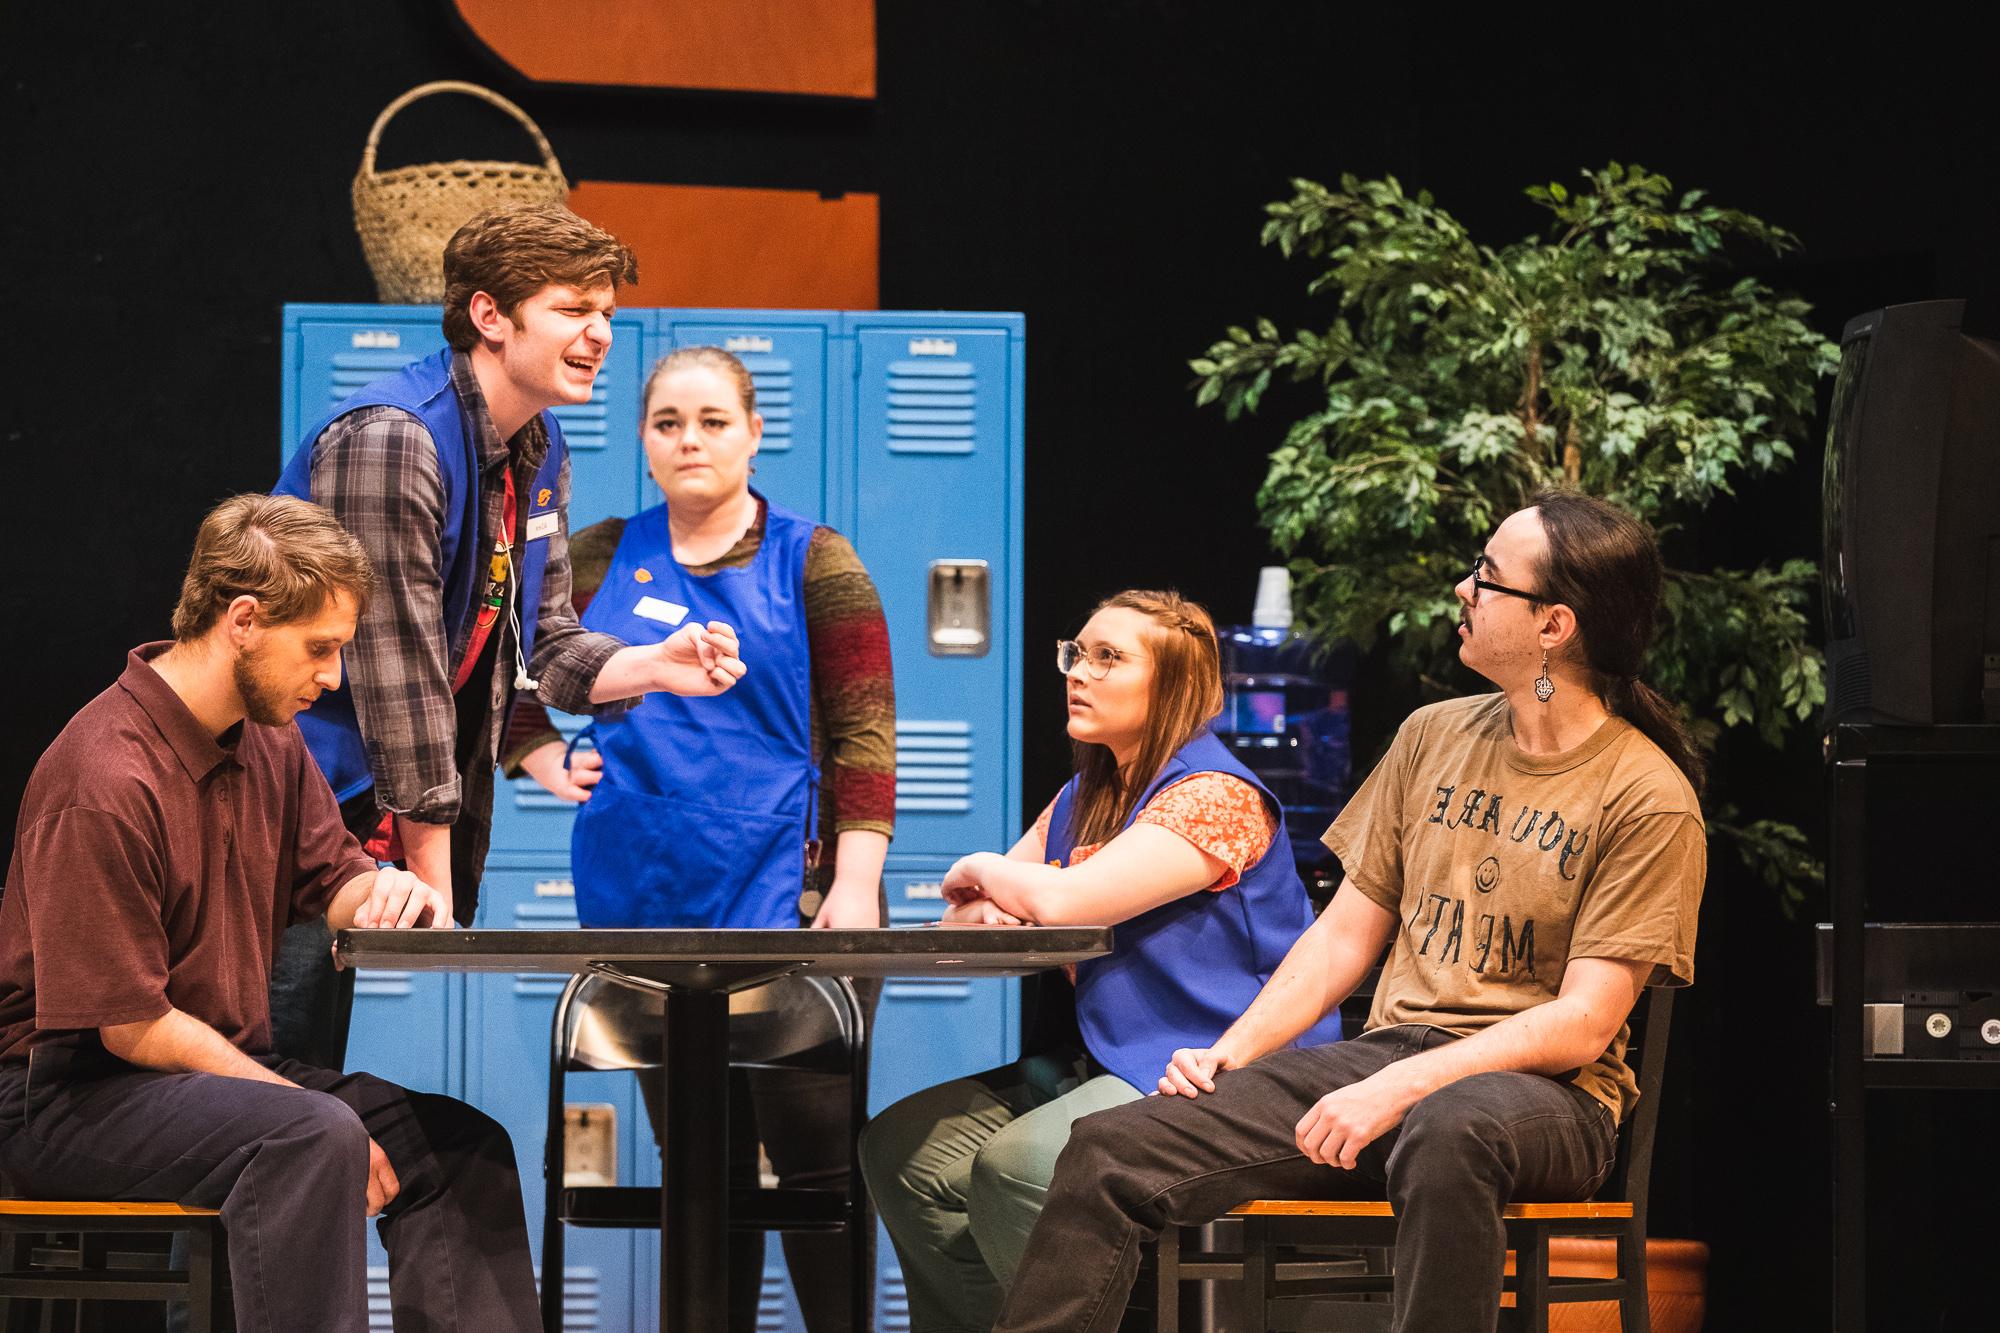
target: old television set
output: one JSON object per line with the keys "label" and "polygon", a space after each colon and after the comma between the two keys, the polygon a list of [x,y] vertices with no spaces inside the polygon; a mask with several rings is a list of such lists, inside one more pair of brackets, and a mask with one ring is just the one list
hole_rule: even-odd
{"label": "old television set", "polygon": [[1824,591],[1828,645],[1828,722],[1931,724],[2000,721],[2000,343],[1963,333],[1964,301],[1942,300],[1888,307],[1853,319],[1844,330],[1830,416],[1824,478]]}

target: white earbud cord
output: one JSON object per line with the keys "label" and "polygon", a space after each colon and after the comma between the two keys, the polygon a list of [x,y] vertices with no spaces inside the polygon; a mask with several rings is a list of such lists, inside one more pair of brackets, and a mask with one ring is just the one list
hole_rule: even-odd
{"label": "white earbud cord", "polygon": [[505,553],[509,574],[508,614],[513,633],[513,647],[517,668],[514,684],[517,690],[533,692],[538,691],[539,681],[528,674],[527,663],[523,649],[523,638],[518,610],[519,600],[519,583],[510,545]]}

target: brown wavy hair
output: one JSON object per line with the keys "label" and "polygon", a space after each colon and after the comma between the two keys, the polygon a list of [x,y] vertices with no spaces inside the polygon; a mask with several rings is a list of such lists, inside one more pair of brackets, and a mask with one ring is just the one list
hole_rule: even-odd
{"label": "brown wavy hair", "polygon": [[1538,584],[1548,604],[1561,603],[1575,611],[1579,627],[1574,654],[1587,674],[1589,687],[1611,712],[1629,722],[1652,740],[1683,773],[1699,797],[1705,787],[1706,761],[1683,721],[1680,708],[1639,679],[1644,660],[1654,637],[1664,574],[1656,540],[1648,528],[1626,512],[1599,499],[1572,491],[1545,490],[1532,497],[1547,541],[1547,554]]}
{"label": "brown wavy hair", "polygon": [[1152,619],[1143,640],[1153,665],[1144,735],[1131,766],[1121,773],[1108,746],[1073,741],[1077,789],[1072,808],[1073,846],[1103,842],[1121,829],[1138,799],[1173,754],[1209,726],[1224,703],[1217,635],[1208,611],[1174,591],[1126,590],[1103,600],[1091,614],[1114,607],[1134,610]]}
{"label": "brown wavy hair", "polygon": [[469,316],[469,302],[480,290],[489,293],[502,313],[519,327],[517,315],[521,303],[549,285],[560,284],[584,290],[604,285],[637,282],[639,269],[633,251],[616,237],[559,205],[492,208],[470,219],[448,240],[443,255],[444,293],[441,325],[448,344],[458,352],[470,351],[481,340]]}
{"label": "brown wavy hair", "polygon": [[281,625],[316,616],[336,592],[347,592],[363,610],[377,582],[363,547],[326,509],[297,497],[253,493],[234,496],[217,505],[202,521],[171,624],[176,641],[189,644],[205,635],[237,596],[255,596],[258,620],[265,625]]}

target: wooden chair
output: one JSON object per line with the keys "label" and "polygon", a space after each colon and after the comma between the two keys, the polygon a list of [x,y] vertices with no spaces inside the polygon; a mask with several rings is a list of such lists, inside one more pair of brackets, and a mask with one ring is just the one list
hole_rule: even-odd
{"label": "wooden chair", "polygon": [[[1181,1333],[1178,1296],[1181,1282],[1230,1278],[1244,1283],[1241,1306],[1264,1314],[1256,1327],[1278,1333],[1387,1329],[1390,1317],[1391,1268],[1385,1257],[1394,1245],[1396,1221],[1387,1201],[1250,1200],[1228,1215],[1242,1221],[1242,1252],[1203,1252],[1191,1243],[1199,1228],[1169,1226],[1158,1240],[1155,1272],[1157,1333]],[[1502,1282],[1516,1304],[1502,1311],[1502,1327],[1547,1333],[1551,1304],[1585,1301],[1618,1301],[1622,1333],[1650,1333],[1645,1266],[1648,1184],[1673,1001],[1672,989],[1652,986],[1635,1009],[1627,1054],[1642,1094],[1636,1111],[1621,1128],[1614,1168],[1596,1199],[1580,1203],[1510,1203],[1503,1214],[1515,1271]],[[1551,1277],[1548,1246],[1552,1236],[1610,1236],[1616,1238],[1617,1276],[1605,1278]]]}
{"label": "wooden chair", "polygon": [[[846,1190],[759,1188],[732,1190],[729,1204],[731,1230],[841,1232],[848,1241],[853,1327],[867,1328],[872,1314],[875,1278],[869,1264],[866,1229],[873,1226],[855,1144],[867,1117],[869,1036],[865,1014],[851,980],[798,974],[730,995],[730,1063],[733,1068],[784,1068],[845,1073],[849,1080],[849,1178]],[[559,1333],[563,1325],[564,1226],[657,1230],[662,1215],[659,1187],[565,1186],[564,1075],[571,1070],[633,1070],[643,1077],[657,1077],[662,1061],[662,997],[627,981],[581,973],[567,985],[553,1018],[546,1150],[541,1300],[545,1333]]]}
{"label": "wooden chair", "polygon": [[[43,1302],[41,1327],[53,1327],[51,1301],[77,1302],[75,1326],[84,1327],[84,1311],[97,1302],[180,1301],[188,1304],[190,1333],[220,1333],[234,1325],[226,1292],[226,1250],[218,1211],[158,1202],[63,1201],[0,1199],[0,1245],[4,1245],[4,1270],[0,1270],[0,1327],[11,1333],[29,1328],[30,1303]],[[112,1245],[119,1233],[185,1233],[190,1257],[186,1270],[170,1270],[161,1251],[134,1253]]]}

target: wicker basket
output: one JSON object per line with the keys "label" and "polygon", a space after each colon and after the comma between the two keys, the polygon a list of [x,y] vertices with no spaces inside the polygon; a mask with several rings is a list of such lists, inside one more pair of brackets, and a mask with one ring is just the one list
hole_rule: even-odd
{"label": "wicker basket", "polygon": [[[515,103],[484,87],[460,81],[437,81],[413,87],[386,106],[373,124],[352,189],[355,224],[381,300],[386,303],[438,303],[443,297],[442,255],[446,242],[461,225],[482,210],[510,204],[561,204],[569,189],[550,144],[533,121]],[[378,173],[375,168],[378,141],[389,120],[411,102],[442,91],[476,96],[510,114],[530,133],[541,156],[542,164],[459,160],[405,166]]]}

